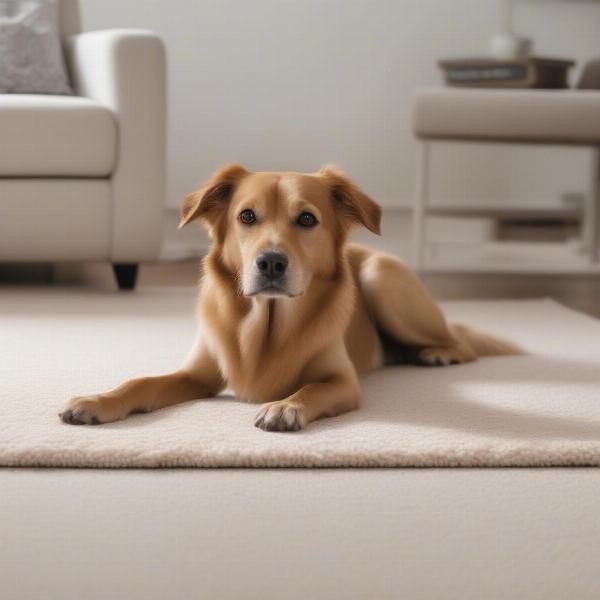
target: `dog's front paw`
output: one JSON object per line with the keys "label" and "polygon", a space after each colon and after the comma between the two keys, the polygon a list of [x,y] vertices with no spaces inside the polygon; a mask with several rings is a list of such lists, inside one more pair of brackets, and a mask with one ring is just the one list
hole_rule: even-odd
{"label": "dog's front paw", "polygon": [[299,404],[284,400],[266,403],[256,416],[254,425],[259,428],[266,431],[297,431],[301,429],[305,426],[304,408]]}
{"label": "dog's front paw", "polygon": [[96,425],[111,422],[123,418],[115,408],[114,404],[107,398],[98,395],[96,396],[89,396],[77,397],[70,400],[59,414],[60,419],[64,422],[69,424],[80,425],[86,424],[91,425]]}

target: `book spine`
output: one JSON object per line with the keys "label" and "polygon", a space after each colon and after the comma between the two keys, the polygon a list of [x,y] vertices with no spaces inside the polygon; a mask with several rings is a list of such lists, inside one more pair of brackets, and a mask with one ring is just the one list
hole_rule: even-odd
{"label": "book spine", "polygon": [[446,78],[449,84],[470,84],[486,82],[515,82],[527,80],[527,68],[522,65],[494,65],[496,66],[475,67],[464,67],[462,68],[454,67],[446,69]]}

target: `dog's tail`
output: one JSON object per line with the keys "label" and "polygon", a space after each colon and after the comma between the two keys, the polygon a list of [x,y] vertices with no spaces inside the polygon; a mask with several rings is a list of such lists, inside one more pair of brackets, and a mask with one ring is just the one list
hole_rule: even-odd
{"label": "dog's tail", "polygon": [[461,324],[451,324],[449,327],[450,331],[460,344],[465,346],[477,357],[493,356],[514,355],[525,354],[524,350],[514,343],[501,339]]}

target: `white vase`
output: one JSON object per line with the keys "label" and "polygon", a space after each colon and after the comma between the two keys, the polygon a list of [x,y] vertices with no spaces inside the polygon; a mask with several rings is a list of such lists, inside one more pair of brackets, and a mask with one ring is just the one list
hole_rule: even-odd
{"label": "white vase", "polygon": [[493,36],[490,43],[490,51],[493,58],[500,60],[509,60],[521,58],[525,58],[531,54],[532,48],[532,39],[516,36],[511,33],[501,33]]}

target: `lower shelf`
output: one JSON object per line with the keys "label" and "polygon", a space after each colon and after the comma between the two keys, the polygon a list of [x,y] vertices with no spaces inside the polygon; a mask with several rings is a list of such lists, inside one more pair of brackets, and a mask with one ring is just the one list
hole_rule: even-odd
{"label": "lower shelf", "polygon": [[496,272],[500,273],[575,274],[600,274],[600,262],[592,263],[588,254],[582,251],[578,239],[567,242],[556,243],[540,242],[509,242],[487,241],[469,244],[431,242],[427,244],[425,271]]}

